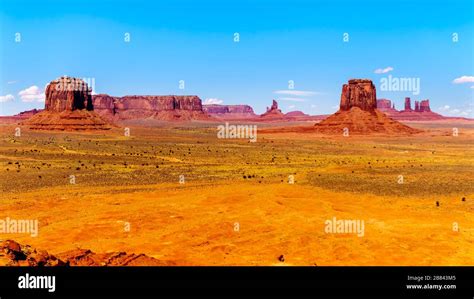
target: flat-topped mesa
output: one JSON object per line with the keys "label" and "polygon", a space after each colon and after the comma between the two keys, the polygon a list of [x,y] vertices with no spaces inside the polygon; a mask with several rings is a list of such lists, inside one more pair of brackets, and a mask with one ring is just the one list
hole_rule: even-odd
{"label": "flat-topped mesa", "polygon": [[208,105],[203,105],[203,110],[208,113],[211,114],[235,114],[233,113],[242,114],[250,114],[254,115],[254,112],[252,107],[248,105],[224,105],[214,104],[210,104]]}
{"label": "flat-topped mesa", "polygon": [[87,84],[82,79],[69,77],[62,77],[50,82],[47,87],[45,93],[46,98],[45,101],[45,110],[56,112],[80,110],[85,109],[89,111],[93,109],[91,94],[91,90]]}
{"label": "flat-topped mesa", "polygon": [[150,96],[135,95],[120,97],[115,97],[104,94],[93,95],[93,102],[95,111],[101,115],[109,119],[118,121],[123,120],[143,119],[147,118],[165,120],[179,120],[206,119],[210,117],[204,112],[201,100],[198,96],[192,95],[186,95],[180,96],[176,95],[156,96]]}
{"label": "flat-topped mesa", "polygon": [[374,85],[372,81],[368,79],[351,79],[348,83],[343,85],[342,89],[340,105],[340,110],[345,111],[349,110],[353,107],[357,107],[365,111],[373,111],[377,108],[376,95],[376,90]]}
{"label": "flat-topped mesa", "polygon": [[392,109],[392,105],[391,100],[385,99],[378,99],[377,102],[377,108],[381,110],[388,109]]}

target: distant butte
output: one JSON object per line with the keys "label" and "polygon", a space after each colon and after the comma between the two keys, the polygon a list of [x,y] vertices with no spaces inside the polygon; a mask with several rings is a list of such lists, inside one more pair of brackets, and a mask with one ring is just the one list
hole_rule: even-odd
{"label": "distant butte", "polygon": [[420,132],[419,130],[411,128],[392,119],[377,109],[376,90],[374,85],[371,80],[365,79],[351,79],[348,83],[343,85],[342,90],[340,104],[340,109],[334,114],[323,120],[315,125],[316,132],[327,134],[342,135],[346,130],[349,136],[352,134],[365,135],[377,133],[388,134],[410,134]]}
{"label": "distant butte", "polygon": [[271,107],[267,107],[266,112],[261,115],[260,117],[263,118],[271,119],[280,118],[284,118],[285,116],[278,107],[278,103],[274,100],[273,99]]}
{"label": "distant butte", "polygon": [[[404,110],[399,111],[394,108],[394,104],[391,103],[391,100],[385,99],[377,99],[377,108],[386,114],[393,119],[401,121],[409,121],[432,120],[439,120],[447,118],[437,113],[431,111],[429,99],[424,100],[420,101],[415,101],[415,106],[413,110],[411,106],[411,101],[410,97],[406,97],[404,103]],[[393,108],[389,108],[391,104]]]}
{"label": "distant butte", "polygon": [[252,107],[248,105],[224,105],[212,104],[210,105],[203,105],[203,111],[212,116],[217,118],[228,119],[240,119],[253,118],[257,116],[254,111]]}

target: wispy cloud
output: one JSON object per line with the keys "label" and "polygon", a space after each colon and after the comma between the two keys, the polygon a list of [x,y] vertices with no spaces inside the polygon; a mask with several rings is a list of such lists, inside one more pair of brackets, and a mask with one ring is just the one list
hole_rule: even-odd
{"label": "wispy cloud", "polygon": [[14,84],[18,82],[19,81],[8,81],[7,84]]}
{"label": "wispy cloud", "polygon": [[390,67],[383,68],[379,68],[374,71],[375,74],[382,74],[390,72],[394,70],[394,68],[389,66]]}
{"label": "wispy cloud", "polygon": [[325,93],[312,91],[293,90],[277,90],[273,92],[276,94],[279,94],[295,96],[303,96],[303,97],[307,96],[320,95]]}
{"label": "wispy cloud", "polygon": [[461,77],[454,79],[452,83],[456,84],[469,83],[474,83],[474,76],[461,76]]}
{"label": "wispy cloud", "polygon": [[287,97],[280,97],[282,98],[278,98],[278,100],[285,101],[300,102],[305,102],[306,100],[301,98]]}
{"label": "wispy cloud", "polygon": [[21,91],[18,94],[23,102],[43,102],[45,99],[45,95],[43,91],[41,91],[39,87],[35,85],[32,86]]}
{"label": "wispy cloud", "polygon": [[223,102],[224,101],[216,98],[208,98],[202,103],[205,105],[218,104],[222,104]]}
{"label": "wispy cloud", "polygon": [[14,100],[14,96],[12,94],[8,94],[4,96],[0,96],[0,102],[7,102],[12,101]]}
{"label": "wispy cloud", "polygon": [[450,116],[472,117],[474,117],[474,104],[471,103],[469,104],[456,107],[453,107],[449,105],[445,105],[436,109],[442,114],[444,114]]}

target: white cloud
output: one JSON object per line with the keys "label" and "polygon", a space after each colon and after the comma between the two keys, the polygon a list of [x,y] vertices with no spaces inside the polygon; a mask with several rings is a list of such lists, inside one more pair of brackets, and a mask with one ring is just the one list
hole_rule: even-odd
{"label": "white cloud", "polygon": [[470,104],[466,104],[468,105],[464,105],[457,107],[452,107],[448,105],[445,105],[437,109],[441,114],[449,116],[472,117],[470,118],[474,117],[474,105]]}
{"label": "white cloud", "polygon": [[296,107],[295,105],[291,105],[287,107],[290,109],[292,109]]}
{"label": "white cloud", "polygon": [[216,98],[210,98],[206,99],[203,103],[205,105],[218,104],[222,104],[223,102],[224,101]]}
{"label": "white cloud", "polygon": [[4,96],[0,96],[0,102],[5,102],[12,101],[14,100],[14,96],[12,94],[8,94]]}
{"label": "white cloud", "polygon": [[23,90],[18,93],[23,102],[42,102],[45,100],[45,96],[44,92],[42,92],[38,86],[35,85]]}
{"label": "white cloud", "polygon": [[307,100],[299,98],[287,97],[281,97],[283,98],[278,98],[278,100],[285,101],[300,102],[304,102]]}
{"label": "white cloud", "polygon": [[461,77],[454,79],[452,83],[456,84],[469,83],[474,83],[474,76],[461,76]]}
{"label": "white cloud", "polygon": [[324,94],[321,92],[310,91],[294,90],[277,90],[273,92],[276,94],[281,94],[295,96],[308,96]]}
{"label": "white cloud", "polygon": [[394,70],[394,68],[389,66],[390,67],[382,68],[384,69],[380,68],[375,70],[374,73],[378,74],[382,74],[387,73]]}
{"label": "white cloud", "polygon": [[8,81],[7,84],[14,84],[18,82],[19,81]]}

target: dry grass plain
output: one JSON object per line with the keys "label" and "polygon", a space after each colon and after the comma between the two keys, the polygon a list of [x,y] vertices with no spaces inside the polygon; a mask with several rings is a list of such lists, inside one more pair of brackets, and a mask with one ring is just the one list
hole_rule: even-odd
{"label": "dry grass plain", "polygon": [[[97,252],[120,251],[142,253],[181,265],[474,265],[474,125],[470,123],[457,124],[461,133],[456,137],[451,135],[452,123],[418,123],[412,125],[427,130],[424,134],[408,137],[345,137],[290,133],[258,135],[258,142],[252,143],[245,140],[216,139],[216,127],[131,128],[131,137],[124,136],[123,129],[115,128],[109,132],[85,133],[30,131],[23,127],[21,137],[14,137],[14,125],[0,126],[0,219],[38,219],[40,234],[36,238],[25,234],[0,234],[0,239],[12,239],[56,254],[79,247]],[[365,235],[324,233],[325,221],[334,217],[341,219],[359,219],[365,221]],[[294,184],[287,183],[290,175],[294,177]],[[459,231],[453,230],[453,223],[458,223]],[[403,184],[399,184],[399,175],[403,175]],[[71,175],[75,176],[75,184],[71,184]],[[184,176],[184,184],[180,184],[180,175]]]}

